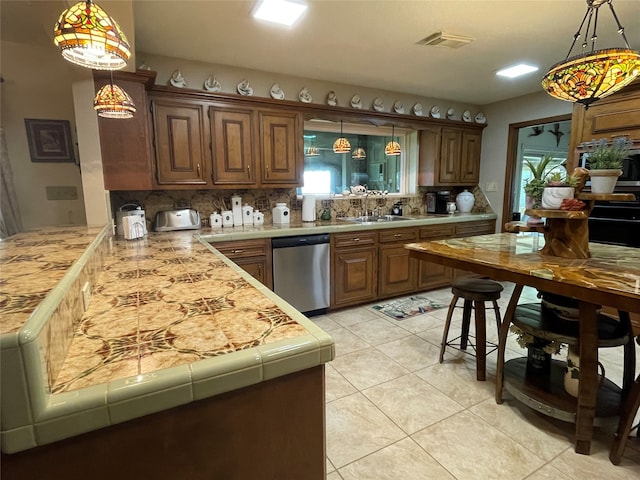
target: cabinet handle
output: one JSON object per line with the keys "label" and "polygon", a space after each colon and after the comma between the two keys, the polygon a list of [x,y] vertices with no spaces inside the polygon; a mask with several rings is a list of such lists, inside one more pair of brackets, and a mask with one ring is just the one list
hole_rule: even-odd
{"label": "cabinet handle", "polygon": [[394,237],[400,237],[403,235],[401,234],[394,234]]}
{"label": "cabinet handle", "polygon": [[200,164],[197,164],[197,175],[200,176]]}
{"label": "cabinet handle", "polygon": [[266,178],[269,178],[269,165],[267,165],[269,164],[265,165],[266,171]]}
{"label": "cabinet handle", "polygon": [[360,238],[356,237],[351,240],[355,242],[361,241],[360,240]]}
{"label": "cabinet handle", "polygon": [[233,250],[232,253],[236,254],[240,254],[243,253],[243,250],[239,249],[235,249],[237,250]]}

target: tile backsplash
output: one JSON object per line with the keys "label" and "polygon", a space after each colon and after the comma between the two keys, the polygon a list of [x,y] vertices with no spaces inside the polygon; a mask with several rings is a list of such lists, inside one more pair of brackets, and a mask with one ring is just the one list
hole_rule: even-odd
{"label": "tile backsplash", "polygon": [[[278,203],[286,203],[291,211],[291,222],[301,222],[302,199],[296,195],[296,189],[257,189],[255,190],[181,190],[159,191],[111,191],[112,211],[116,212],[122,205],[133,203],[141,206],[145,211],[149,229],[157,211],[179,208],[193,208],[199,211],[204,226],[208,226],[209,215],[216,211],[231,210],[231,196],[241,195],[243,204],[247,204],[264,213],[264,221],[268,224],[272,222],[272,208]],[[380,209],[380,213],[389,214],[394,204],[401,203],[403,207],[403,215],[410,216],[425,215],[425,195],[427,190],[421,188],[417,194],[400,196],[374,197],[351,196],[345,197],[338,195],[316,200],[317,217],[320,219],[322,212],[328,209],[331,214],[331,218],[356,216],[367,211]],[[477,186],[472,191],[475,197],[474,213],[493,212],[484,194]],[[455,196],[461,189],[451,189],[451,200],[455,200]]]}

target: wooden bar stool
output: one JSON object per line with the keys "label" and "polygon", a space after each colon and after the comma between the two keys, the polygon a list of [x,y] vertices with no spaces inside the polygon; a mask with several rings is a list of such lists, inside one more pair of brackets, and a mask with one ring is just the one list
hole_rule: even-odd
{"label": "wooden bar stool", "polygon": [[[444,353],[447,346],[460,350],[476,357],[476,374],[478,382],[486,380],[486,355],[496,350],[498,346],[494,343],[486,341],[486,325],[485,302],[492,301],[497,328],[499,332],[501,321],[499,307],[497,302],[504,287],[499,283],[489,279],[471,277],[454,279],[451,283],[453,296],[448,311],[441,344],[439,362],[443,363]],[[462,330],[459,336],[448,342],[448,333],[455,308],[463,308]],[[470,336],[469,332],[472,310],[475,310],[475,345],[469,341]],[[474,350],[475,354],[466,350],[469,343]],[[458,301],[461,297],[464,301],[462,307],[457,306]],[[491,350],[487,353],[487,343],[491,346]]]}

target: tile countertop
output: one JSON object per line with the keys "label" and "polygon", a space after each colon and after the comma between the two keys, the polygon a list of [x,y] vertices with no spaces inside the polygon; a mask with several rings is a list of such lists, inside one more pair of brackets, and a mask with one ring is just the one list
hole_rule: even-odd
{"label": "tile countertop", "polygon": [[[109,228],[69,227],[22,233],[8,240],[0,251],[3,328],[5,315],[16,309],[15,315],[2,331],[2,452],[13,453],[240,388],[332,361],[335,351],[332,338],[297,311],[190,231],[151,233],[143,239],[128,241],[109,238]],[[47,330],[47,322],[66,300],[66,294],[75,283],[67,277],[80,274],[78,265],[92,263],[84,257],[91,250],[100,250],[88,240],[109,245],[102,255],[102,266],[87,309],[69,334],[72,338],[59,368],[51,367],[51,351],[66,341],[57,329]],[[29,301],[19,294],[32,281],[39,284],[29,291]]]}

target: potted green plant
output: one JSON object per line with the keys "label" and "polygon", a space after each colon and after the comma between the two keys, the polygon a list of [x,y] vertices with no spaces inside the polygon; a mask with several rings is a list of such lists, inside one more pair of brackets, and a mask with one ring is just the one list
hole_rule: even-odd
{"label": "potted green plant", "polygon": [[606,139],[594,140],[590,142],[582,142],[581,147],[588,153],[587,166],[591,180],[591,189],[592,193],[612,193],[618,178],[622,173],[621,166],[622,168],[623,159],[627,157],[633,142],[625,137],[617,137],[609,144]]}
{"label": "potted green plant", "polygon": [[560,172],[553,172],[546,177],[546,181],[541,200],[542,207],[546,209],[560,209],[563,199],[570,199],[574,197],[576,183],[576,178],[568,175],[564,175]]}
{"label": "potted green plant", "polygon": [[[545,177],[546,175],[546,169],[553,158],[550,156],[544,156],[538,164],[535,164],[526,158],[524,162],[530,171],[532,175],[524,184],[524,189],[526,197],[525,207],[528,209],[540,208],[543,192],[546,185]],[[537,216],[530,216],[526,223],[533,224],[542,223],[542,219]]]}

